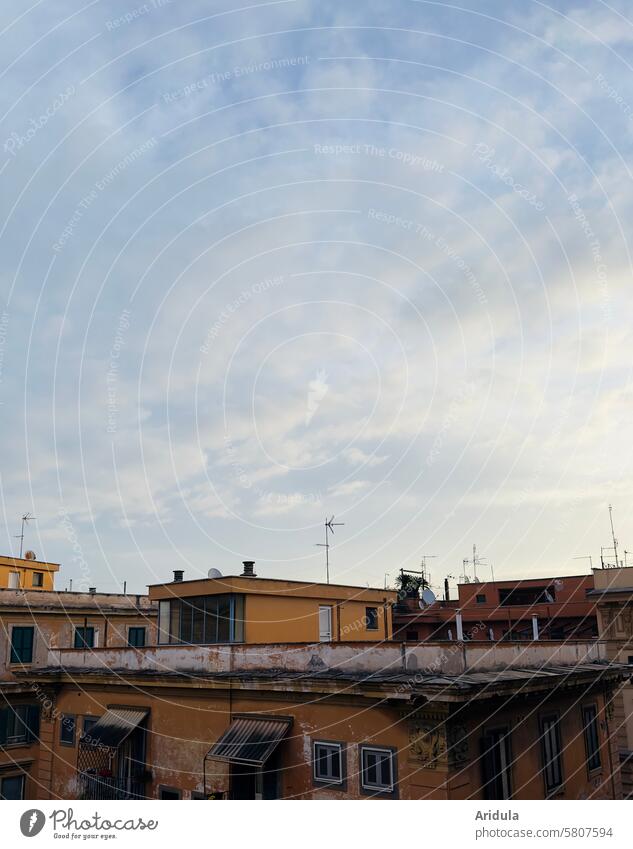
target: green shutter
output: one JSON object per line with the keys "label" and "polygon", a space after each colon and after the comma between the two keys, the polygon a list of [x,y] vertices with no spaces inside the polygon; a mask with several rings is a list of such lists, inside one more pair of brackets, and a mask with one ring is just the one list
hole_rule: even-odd
{"label": "green shutter", "polygon": [[24,629],[23,650],[23,663],[31,663],[33,658],[33,647],[34,629],[31,627]]}
{"label": "green shutter", "polygon": [[38,740],[39,736],[39,725],[40,709],[38,704],[27,706],[26,720],[27,732],[27,740],[30,742]]}

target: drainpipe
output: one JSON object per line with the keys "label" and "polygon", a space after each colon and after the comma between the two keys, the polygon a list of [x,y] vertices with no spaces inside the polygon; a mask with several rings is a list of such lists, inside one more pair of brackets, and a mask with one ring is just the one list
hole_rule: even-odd
{"label": "drainpipe", "polygon": [[456,628],[457,640],[462,643],[464,638],[463,631],[463,624],[461,611],[457,609],[456,614]]}
{"label": "drainpipe", "polygon": [[538,616],[532,616],[532,623],[533,641],[539,641],[539,635]]}

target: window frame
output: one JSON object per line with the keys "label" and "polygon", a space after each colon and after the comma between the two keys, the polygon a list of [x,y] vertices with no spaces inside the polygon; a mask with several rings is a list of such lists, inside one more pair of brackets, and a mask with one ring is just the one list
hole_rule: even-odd
{"label": "window frame", "polygon": [[183,795],[181,790],[172,786],[160,785],[158,787],[158,799],[167,801],[172,799],[164,799],[163,792],[172,793],[176,795],[176,800],[182,800]]}
{"label": "window frame", "polygon": [[[80,650],[91,650],[97,647],[97,628],[93,625],[79,625],[73,624],[73,649]],[[92,632],[92,645],[87,645],[85,640],[85,632]],[[83,644],[78,645],[78,635],[80,631],[84,632],[84,636],[81,638]]]}
{"label": "window frame", "polygon": [[[25,703],[16,704],[8,702],[0,708],[0,745],[3,749],[27,746],[39,739],[39,729],[40,711],[39,704]],[[9,735],[9,730],[14,731],[21,727],[22,733]]]}
{"label": "window frame", "polygon": [[[359,744],[359,778],[360,792],[364,795],[382,797],[397,798],[398,790],[398,778],[397,749],[393,747],[384,746],[369,744]],[[389,755],[389,759],[391,774],[391,785],[371,785],[365,782],[365,774],[366,770],[364,762],[364,754],[371,752]]]}
{"label": "window frame", "polygon": [[[37,588],[43,588],[44,584],[44,572],[34,571],[32,574],[32,587]],[[36,582],[36,578],[39,580]]]}
{"label": "window frame", "polygon": [[[313,738],[311,741],[311,755],[312,779],[314,787],[327,787],[333,789],[345,790],[347,785],[347,774],[346,763],[347,759],[346,744],[341,741],[335,741]],[[316,756],[316,752],[317,746],[326,747],[338,751],[338,757],[340,777],[338,778],[321,777],[317,775],[317,765],[319,761]]]}
{"label": "window frame", "polygon": [[[365,616],[366,630],[371,631],[379,631],[379,615],[377,606],[366,606],[365,611]],[[373,611],[372,615],[374,618],[375,625],[370,625],[370,618],[369,611]]]}
{"label": "window frame", "polygon": [[[481,757],[482,786],[484,793],[484,798],[491,801],[505,801],[513,798],[513,772],[512,729],[510,725],[485,727],[480,738]],[[506,764],[503,770],[487,780],[487,759],[493,747],[499,745],[503,741]],[[507,796],[491,795],[490,789],[493,782],[499,781],[503,784],[505,779],[507,790]],[[496,739],[492,745],[486,746],[486,741],[494,735]]]}
{"label": "window frame", "polygon": [[[589,775],[596,774],[602,770],[602,762],[600,736],[600,726],[598,716],[598,707],[596,703],[592,702],[581,706],[581,717],[585,747],[587,770]],[[592,753],[590,749],[589,730],[591,725],[595,730],[595,749]],[[586,720],[586,714],[593,710],[593,717],[588,723]],[[591,763],[592,758],[597,758],[597,765],[592,766]]]}
{"label": "window frame", "polygon": [[4,782],[7,780],[18,779],[21,781],[21,793],[19,800],[25,800],[26,782],[26,775],[24,771],[21,772],[5,775],[0,775],[0,800],[7,801],[12,801],[4,796],[3,789]]}
{"label": "window frame", "polygon": [[[70,747],[75,747],[77,734],[77,714],[68,714],[63,713],[60,718],[59,745]],[[67,726],[65,722],[68,719],[72,719],[72,740],[67,740],[63,739],[63,734]]]}
{"label": "window frame", "polygon": [[[128,626],[127,643],[128,647],[138,648],[142,648],[146,647],[147,642],[146,641],[147,631],[146,626]],[[143,636],[142,643],[131,643],[131,632],[137,632],[142,632]]]}
{"label": "window frame", "polygon": [[[81,737],[89,736],[91,728],[97,723],[100,717],[92,715],[84,715],[82,718],[82,726]],[[88,728],[86,726],[86,721],[90,722]]]}
{"label": "window frame", "polygon": [[[564,792],[565,783],[564,772],[563,751],[560,714],[556,712],[541,715],[539,722],[541,759],[543,779],[546,799]],[[556,747],[556,759],[560,780],[559,784],[551,785],[548,782],[548,777],[547,773],[552,761],[547,761],[546,744],[546,736],[545,726],[552,724],[554,728]]]}
{"label": "window frame", "polygon": [[[35,626],[31,625],[13,624],[15,625],[11,625],[9,650],[9,665],[23,666],[32,664],[35,653]],[[31,631],[30,659],[28,660],[17,659],[17,653],[14,644],[14,635],[16,631]],[[25,648],[22,644],[22,650]]]}

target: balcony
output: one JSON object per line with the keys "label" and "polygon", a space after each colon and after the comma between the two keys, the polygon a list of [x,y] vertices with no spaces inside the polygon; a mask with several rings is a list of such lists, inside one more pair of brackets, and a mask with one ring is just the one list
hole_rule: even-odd
{"label": "balcony", "polygon": [[146,799],[145,783],[140,781],[133,781],[100,774],[96,771],[87,770],[79,775],[79,798],[83,800],[121,800]]}

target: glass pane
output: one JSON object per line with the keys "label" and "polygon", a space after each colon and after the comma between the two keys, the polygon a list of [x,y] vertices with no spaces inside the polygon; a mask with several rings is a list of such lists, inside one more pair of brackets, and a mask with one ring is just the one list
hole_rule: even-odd
{"label": "glass pane", "polygon": [[229,596],[220,596],[218,599],[218,642],[228,642],[230,639],[230,600]]}
{"label": "glass pane", "polygon": [[205,615],[204,610],[204,598],[200,597],[191,599],[192,611],[192,630],[191,643],[200,644],[204,642],[204,619]]}
{"label": "glass pane", "polygon": [[7,800],[21,800],[23,797],[23,792],[24,776],[17,776],[13,777],[8,777],[1,780],[1,789],[0,798]]}
{"label": "glass pane", "polygon": [[379,765],[380,783],[384,786],[388,787],[391,786],[391,758],[389,754],[385,753],[379,756]]}
{"label": "glass pane", "polygon": [[206,597],[206,603],[205,626],[205,636],[204,638],[206,643],[216,643],[218,639],[217,604],[217,597]]}
{"label": "glass pane", "polygon": [[158,644],[165,644],[169,643],[170,625],[170,602],[166,600],[159,601],[158,624]]}
{"label": "glass pane", "polygon": [[365,774],[365,782],[369,785],[376,785],[378,782],[377,757],[375,753],[371,752],[364,752],[365,768],[364,770]]}
{"label": "glass pane", "polygon": [[244,595],[233,595],[234,603],[234,610],[233,615],[234,617],[232,639],[236,642],[243,642],[244,638]]}
{"label": "glass pane", "polygon": [[182,639],[181,630],[181,611],[182,605],[181,601],[179,599],[170,601],[170,643],[177,643]]}

